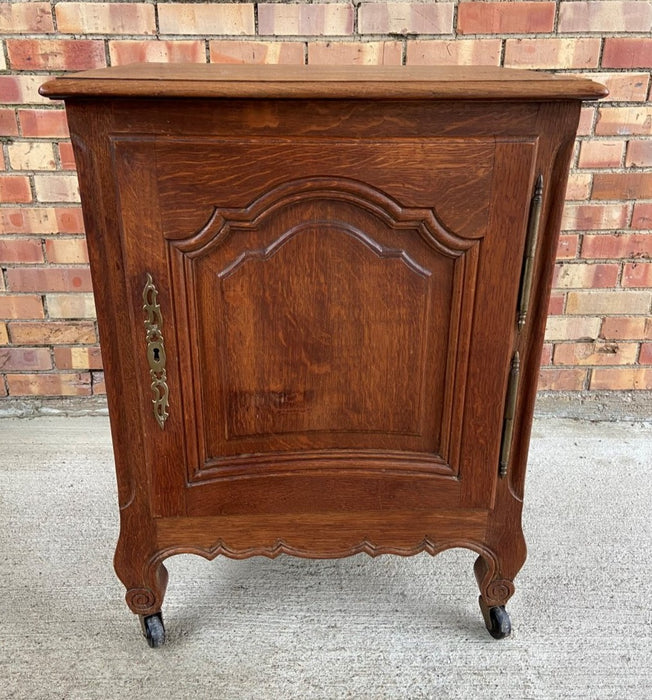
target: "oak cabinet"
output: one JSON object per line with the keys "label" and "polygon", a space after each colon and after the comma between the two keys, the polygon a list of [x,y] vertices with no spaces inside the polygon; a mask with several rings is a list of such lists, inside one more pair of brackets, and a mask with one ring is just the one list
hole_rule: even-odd
{"label": "oak cabinet", "polygon": [[547,305],[568,167],[582,99],[596,99],[605,90],[591,81],[493,68],[352,68],[142,65],[91,71],[47,82],[42,94],[65,99],[79,176],[101,337],[119,487],[121,531],[114,562],[132,611],[141,616],[150,645],[163,643],[161,612],[166,580],[164,558],[183,551],[202,555],[338,557],[359,553],[408,555],[458,546],[474,549],[481,607],[489,630],[497,637],[510,633],[505,606],[526,553],[520,522],[527,451]]}

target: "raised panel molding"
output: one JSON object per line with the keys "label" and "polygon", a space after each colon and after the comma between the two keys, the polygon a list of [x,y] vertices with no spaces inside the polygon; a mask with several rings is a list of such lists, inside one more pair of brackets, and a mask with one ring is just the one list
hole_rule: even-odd
{"label": "raised panel molding", "polygon": [[433,209],[404,207],[383,192],[364,183],[344,178],[304,178],[289,181],[259,196],[244,208],[221,208],[216,206],[205,225],[198,231],[184,239],[174,241],[173,246],[190,257],[204,254],[206,250],[225,241],[234,227],[248,229],[257,227],[264,218],[285,207],[299,201],[303,204],[315,200],[326,200],[348,202],[377,216],[385,225],[398,230],[417,230],[420,236],[439,253],[451,257],[457,257],[477,242],[477,238],[469,239],[457,235],[439,222]]}
{"label": "raised panel molding", "polygon": [[245,251],[218,273],[219,280],[225,280],[236,272],[243,265],[248,262],[264,262],[268,260],[293,238],[307,231],[322,228],[340,232],[363,244],[379,258],[388,260],[392,259],[401,260],[411,271],[424,278],[430,277],[431,272],[420,265],[404,250],[396,248],[389,248],[384,246],[363,231],[345,222],[317,219],[293,227],[284,233],[265,248],[251,249]]}
{"label": "raised panel molding", "polygon": [[[454,475],[459,467],[450,461],[460,446],[450,444],[450,434],[461,419],[463,406],[453,401],[455,371],[467,362],[470,325],[461,313],[472,308],[479,240],[460,237],[439,222],[433,209],[404,207],[373,186],[345,178],[302,178],[285,183],[257,197],[242,209],[215,207],[204,227],[184,239],[168,240],[176,289],[186,290],[177,300],[177,326],[188,330],[180,339],[194,363],[193,376],[204,378],[195,384],[195,407],[186,410],[190,434],[197,435],[197,447],[188,452],[198,457],[188,475],[192,481],[325,468],[329,465],[357,471],[383,466],[388,472]],[[393,314],[394,333],[376,332],[375,339],[389,338],[396,348],[380,356],[363,347],[358,372],[354,361],[347,360],[351,377],[336,369],[333,347],[321,370],[312,366],[312,382],[327,392],[348,397],[351,406],[331,407],[329,416],[319,415],[315,388],[293,387],[291,377],[280,378],[273,389],[258,390],[270,377],[242,381],[237,346],[256,347],[250,326],[266,328],[268,337],[301,307],[300,299],[336,285],[305,280],[293,285],[293,255],[312,236],[315,254],[336,258],[348,239],[362,248],[360,268],[371,276],[361,292],[375,290],[378,304]],[[275,285],[277,301],[284,298],[294,286],[302,293],[273,321],[260,303],[268,286]],[[370,399],[360,375],[374,370],[391,378],[396,396],[391,402],[376,389]],[[301,450],[300,434],[308,430],[314,440],[316,426],[331,441],[320,450]],[[270,372],[281,366],[288,341],[281,338],[268,349]],[[369,435],[367,451],[356,449],[358,465],[344,467],[357,440],[356,435]],[[349,389],[324,386],[315,374],[321,372],[348,382]],[[307,317],[305,311],[299,326],[309,327],[319,343],[320,314]],[[349,291],[349,301],[370,313],[375,301]],[[208,308],[222,341],[206,334],[202,318]],[[325,338],[321,354],[328,355],[333,319],[321,318]],[[252,263],[276,266],[277,274],[242,270]],[[256,440],[277,440],[278,448],[260,455]],[[213,421],[223,421],[228,432],[215,444]],[[403,347],[418,350],[396,365]],[[351,248],[338,264],[346,266],[357,253]],[[312,342],[304,355],[318,358],[319,348]],[[218,385],[241,386],[226,396]],[[350,358],[356,349],[350,345],[339,351]],[[342,277],[355,285],[355,269]],[[361,262],[370,255],[385,266]],[[399,281],[407,272],[415,277],[415,282]],[[388,298],[392,289],[401,290],[402,297]],[[373,325],[366,320],[360,327],[369,326],[373,345]],[[380,422],[364,420],[375,412]],[[278,258],[290,244],[295,249]],[[399,263],[406,273],[390,267]],[[348,331],[356,325],[350,318]],[[240,318],[245,313],[249,326]]]}

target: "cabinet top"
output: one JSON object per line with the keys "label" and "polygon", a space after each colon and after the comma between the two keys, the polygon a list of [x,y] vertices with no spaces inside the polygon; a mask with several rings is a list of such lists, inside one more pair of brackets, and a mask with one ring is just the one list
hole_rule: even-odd
{"label": "cabinet top", "polygon": [[56,78],[45,83],[40,89],[41,95],[62,100],[73,97],[216,98],[416,99],[431,100],[456,99],[489,100],[532,100],[597,99],[609,94],[605,87],[588,79],[516,69],[481,66],[307,66],[141,63],[86,71]]}

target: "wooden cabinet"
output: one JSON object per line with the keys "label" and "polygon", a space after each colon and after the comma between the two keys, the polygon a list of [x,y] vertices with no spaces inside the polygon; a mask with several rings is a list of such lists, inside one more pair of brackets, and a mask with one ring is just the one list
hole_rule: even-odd
{"label": "wooden cabinet", "polygon": [[526,555],[520,521],[526,459],[550,284],[567,174],[582,100],[602,96],[605,90],[591,81],[491,68],[350,68],[147,65],[91,71],[46,83],[42,94],[65,99],[78,169],[101,337],[119,487],[121,531],[114,563],[132,611],[141,616],[151,645],[162,642],[161,610],[166,580],[163,559],[180,551],[204,555],[338,557],[359,553],[408,555],[460,546],[477,551],[476,573],[486,625],[498,637],[510,633],[505,606]]}

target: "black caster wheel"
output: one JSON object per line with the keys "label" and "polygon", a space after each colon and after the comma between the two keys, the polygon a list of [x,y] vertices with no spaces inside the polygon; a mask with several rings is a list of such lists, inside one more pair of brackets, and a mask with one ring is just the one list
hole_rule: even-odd
{"label": "black caster wheel", "polygon": [[496,606],[489,609],[490,624],[487,628],[491,636],[496,639],[501,639],[510,635],[511,631],[511,623],[509,615],[506,611],[504,606]]}
{"label": "black caster wheel", "polygon": [[504,606],[496,606],[488,608],[480,598],[479,600],[486,627],[492,637],[496,639],[502,639],[508,637],[511,633],[511,624],[510,617]]}
{"label": "black caster wheel", "polygon": [[152,648],[157,648],[162,646],[165,641],[165,630],[161,612],[146,616],[141,616],[140,618],[142,630],[148,644]]}

